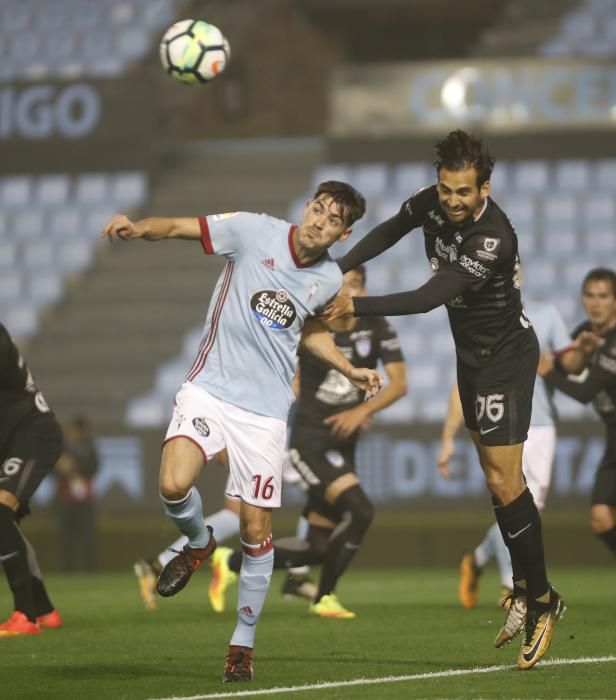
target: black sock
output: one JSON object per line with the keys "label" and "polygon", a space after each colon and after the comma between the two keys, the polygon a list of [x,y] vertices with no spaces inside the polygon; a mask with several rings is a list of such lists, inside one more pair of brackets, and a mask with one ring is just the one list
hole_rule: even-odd
{"label": "black sock", "polygon": [[529,600],[535,600],[545,594],[549,587],[546,570],[542,534],[541,519],[530,491],[527,487],[521,495],[511,503],[505,506],[500,506],[495,509],[497,520],[512,559],[512,565],[515,560],[519,571],[514,571],[514,580],[526,579]]}
{"label": "black sock", "polygon": [[507,543],[508,540],[505,529],[504,531],[501,521],[502,519],[499,515],[499,508],[503,508],[496,501],[493,497],[492,499],[495,517],[505,544],[508,546],[512,567],[512,578],[514,582],[523,580],[525,577],[524,567],[514,552],[512,552]]}
{"label": "black sock", "polygon": [[315,601],[318,602],[322,596],[331,594],[335,589],[336,584],[339,578],[344,572],[354,557],[371,522],[374,514],[373,506],[360,486],[356,485],[345,491],[339,496],[334,504],[334,511],[340,516],[340,523],[331,534],[324,559],[319,588]]}
{"label": "black sock", "polygon": [[35,576],[31,576],[31,586],[35,612],[37,617],[51,613],[55,609],[49,597],[45,587],[43,581]]}
{"label": "black sock", "polygon": [[35,622],[36,618],[35,608],[33,600],[30,570],[29,570],[26,544],[15,521],[15,515],[11,508],[0,503],[0,556],[14,600],[14,609],[23,612],[31,622]]}
{"label": "black sock", "polygon": [[596,534],[605,544],[616,557],[616,526],[611,529]]}
{"label": "black sock", "polygon": [[234,550],[230,556],[228,562],[228,566],[230,570],[236,573],[240,572],[243,555],[242,550]]}

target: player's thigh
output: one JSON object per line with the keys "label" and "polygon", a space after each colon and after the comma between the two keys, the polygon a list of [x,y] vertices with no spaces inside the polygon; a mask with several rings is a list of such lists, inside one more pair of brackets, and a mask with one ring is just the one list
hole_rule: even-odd
{"label": "player's thigh", "polygon": [[306,483],[313,498],[323,500],[331,505],[341,493],[359,482],[354,472],[354,447],[350,445],[331,443],[319,446],[318,441],[307,436],[293,441],[289,453],[289,457],[293,465]]}
{"label": "player's thigh", "polygon": [[286,435],[286,421],[264,416],[226,403],[223,430],[229,461],[230,477],[226,494],[228,498],[240,499],[244,503],[265,508],[275,508],[280,506],[282,491],[282,467]]}
{"label": "player's thigh", "polygon": [[175,397],[173,414],[165,437],[161,462],[160,476],[161,492],[169,494],[173,493],[181,496],[191,487],[203,465],[224,449],[224,437],[221,425],[221,410],[220,401],[201,388],[185,382]]}
{"label": "player's thigh", "polygon": [[556,440],[556,428],[551,425],[531,426],[524,446],[522,464],[523,471],[528,487],[533,495],[537,508],[542,509],[545,505],[551,479]]}
{"label": "player's thigh", "polygon": [[2,502],[16,510],[21,509],[24,516],[28,511],[28,502],[44,478],[51,472],[61,453],[62,445],[62,431],[56,420],[51,415],[39,417],[22,423],[12,433],[0,458],[0,491],[4,492]]}

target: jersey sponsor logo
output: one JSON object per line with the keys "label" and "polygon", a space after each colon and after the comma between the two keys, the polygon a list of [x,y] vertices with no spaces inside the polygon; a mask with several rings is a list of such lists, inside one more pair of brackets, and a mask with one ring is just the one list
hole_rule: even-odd
{"label": "jersey sponsor logo", "polygon": [[459,295],[446,302],[449,307],[454,308],[467,308],[462,295]]}
{"label": "jersey sponsor logo", "polygon": [[383,350],[389,351],[393,351],[400,350],[401,346],[400,341],[398,337],[393,337],[395,338],[383,339],[380,344],[380,345]]}
{"label": "jersey sponsor logo", "polygon": [[213,221],[219,221],[233,217],[239,214],[239,212],[226,212],[228,213],[224,213],[213,215],[212,217]]}
{"label": "jersey sponsor logo", "polygon": [[443,226],[445,222],[444,221],[442,217],[435,212],[435,210],[430,210],[428,213],[428,217],[434,221],[440,226]]}
{"label": "jersey sponsor logo", "polygon": [[198,433],[204,437],[208,437],[210,433],[210,430],[208,425],[204,418],[199,417],[195,417],[192,421],[193,426]]}
{"label": "jersey sponsor logo", "polygon": [[485,237],[483,243],[484,250],[488,252],[493,252],[497,247],[500,242],[498,238]]}
{"label": "jersey sponsor logo", "polygon": [[616,359],[611,358],[606,355],[602,353],[598,355],[597,363],[599,367],[608,372],[612,374],[616,374]]}
{"label": "jersey sponsor logo", "polygon": [[272,258],[267,258],[269,259],[265,259],[261,260],[261,264],[262,264],[266,267],[271,270],[275,270],[275,260]]}
{"label": "jersey sponsor logo", "polygon": [[369,356],[372,348],[371,338],[366,336],[362,336],[355,340],[355,349],[358,355],[363,358]]}
{"label": "jersey sponsor logo", "polygon": [[450,246],[444,244],[444,243],[440,237],[437,237],[435,241],[435,253],[440,257],[446,260],[450,260]]}
{"label": "jersey sponsor logo", "polygon": [[479,258],[483,260],[489,261],[491,262],[497,259],[497,254],[485,251],[483,249],[479,249],[475,251],[475,255]]}
{"label": "jersey sponsor logo", "polygon": [[335,468],[339,469],[343,467],[345,463],[344,457],[339,451],[335,450],[328,450],[325,452],[325,456],[330,465]]}
{"label": "jersey sponsor logo", "polygon": [[264,327],[276,330],[285,330],[291,327],[297,316],[297,312],[293,303],[289,298],[288,293],[284,290],[260,290],[253,294],[250,300],[250,307],[253,315]]}
{"label": "jersey sponsor logo", "polygon": [[479,261],[475,260],[464,254],[460,257],[459,261],[462,267],[477,277],[482,277],[489,272],[489,268],[481,264]]}

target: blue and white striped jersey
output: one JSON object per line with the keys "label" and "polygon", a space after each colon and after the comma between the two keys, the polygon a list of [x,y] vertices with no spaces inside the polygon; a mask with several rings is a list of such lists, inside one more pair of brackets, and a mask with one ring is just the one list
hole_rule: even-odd
{"label": "blue and white striped jersey", "polygon": [[200,218],[202,244],[205,252],[223,255],[229,261],[217,282],[209,307],[198,353],[186,379],[223,400],[256,413],[285,420],[294,397],[291,390],[291,380],[295,370],[296,352],[305,320],[318,313],[339,290],[342,283],[342,272],[327,252],[311,264],[303,265],[296,258],[292,244],[294,226],[287,222],[264,214],[237,212]]}

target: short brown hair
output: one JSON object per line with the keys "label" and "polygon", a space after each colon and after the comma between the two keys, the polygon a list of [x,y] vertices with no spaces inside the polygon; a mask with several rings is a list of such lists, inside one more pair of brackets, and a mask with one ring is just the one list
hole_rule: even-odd
{"label": "short brown hair", "polygon": [[586,291],[587,284],[592,281],[606,281],[611,284],[613,296],[616,296],[616,272],[608,268],[594,268],[589,271],[584,278],[582,286],[582,294]]}
{"label": "short brown hair", "polygon": [[362,194],[347,183],[336,181],[327,181],[319,184],[315,193],[313,199],[317,199],[320,195],[325,195],[329,197],[342,208],[346,218],[346,224],[350,226],[352,224],[363,217],[366,207],[366,201]]}

